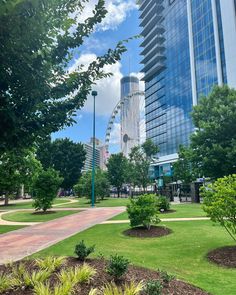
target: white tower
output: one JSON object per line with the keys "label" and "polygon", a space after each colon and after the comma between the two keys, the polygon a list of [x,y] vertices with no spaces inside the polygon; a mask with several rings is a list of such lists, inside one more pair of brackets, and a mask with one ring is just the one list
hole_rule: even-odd
{"label": "white tower", "polygon": [[140,122],[140,117],[139,94],[133,94],[139,91],[139,79],[135,77],[131,76],[121,78],[121,101],[124,101],[121,105],[121,149],[124,155],[127,157],[131,151],[131,148],[139,144],[140,130],[139,126]]}

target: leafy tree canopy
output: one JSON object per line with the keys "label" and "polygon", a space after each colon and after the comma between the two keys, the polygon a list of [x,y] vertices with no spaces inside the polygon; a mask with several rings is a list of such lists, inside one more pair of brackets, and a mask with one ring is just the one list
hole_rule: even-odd
{"label": "leafy tree canopy", "polygon": [[[107,172],[100,169],[96,169],[95,174],[95,199],[101,199],[103,200],[104,198],[109,196],[110,183],[109,182]],[[84,173],[77,184],[74,187],[75,192],[81,197],[85,197],[89,199],[91,199],[92,191],[92,173],[93,172],[89,171],[85,173]]]}
{"label": "leafy tree canopy", "polygon": [[84,39],[92,33],[96,25],[100,23],[106,14],[105,0],[98,0],[92,15],[83,22],[79,20],[88,0],[9,0],[0,2],[0,107],[0,151],[10,150],[14,148],[30,147],[33,143],[58,130],[65,126],[71,125],[74,121],[75,111],[83,106],[84,102],[96,80],[110,75],[102,70],[105,65],[115,63],[126,50],[121,41],[114,50],[109,49],[104,56],[99,57],[86,68],[82,65],[78,65],[74,70],[68,71],[68,65],[73,59],[74,54],[83,43]]}
{"label": "leafy tree canopy", "polygon": [[209,215],[212,221],[220,223],[220,225],[224,227],[229,234],[234,240],[236,243],[236,174],[225,177],[217,179],[214,183],[202,188],[201,194],[203,197],[203,208],[205,212]]}
{"label": "leafy tree canopy", "polygon": [[127,175],[128,161],[126,157],[121,153],[117,153],[119,154],[112,154],[108,161],[107,165],[108,173],[108,177],[111,184],[117,188],[118,196],[119,198],[120,194],[120,191],[123,185],[127,180]]}
{"label": "leafy tree canopy", "polygon": [[56,197],[57,192],[61,183],[63,179],[59,176],[58,172],[51,168],[50,168],[46,170],[42,170],[35,179],[34,182],[33,186],[34,190],[34,199],[33,206],[34,206],[36,210],[43,210],[43,212],[45,212],[52,207],[53,201]]}
{"label": "leafy tree canopy", "polygon": [[[181,148],[179,153],[180,161],[175,166],[175,167],[179,176],[184,179],[191,179],[191,177],[200,176],[204,176],[213,178],[217,178],[236,173],[236,94],[236,90],[231,89],[227,86],[220,87],[216,86],[208,97],[202,97],[200,100],[198,105],[194,107],[192,114],[193,119],[196,129],[191,138],[190,148]],[[184,168],[187,171],[179,171]]]}
{"label": "leafy tree canopy", "polygon": [[20,187],[23,183],[26,187],[30,187],[32,184],[32,180],[42,169],[41,163],[35,159],[34,151],[30,150],[19,150],[16,152],[6,152],[0,155],[0,191],[6,195],[5,202],[7,206],[9,195],[15,192],[17,192]]}
{"label": "leafy tree canopy", "polygon": [[130,169],[134,170],[133,171],[132,174],[130,171],[129,174],[133,179],[132,183],[134,183],[138,185],[143,187],[144,189],[145,190],[150,181],[149,172],[150,165],[152,161],[152,156],[155,156],[159,150],[159,147],[154,144],[151,140],[147,140],[141,145],[140,145],[133,147],[129,156],[129,160],[131,164]]}
{"label": "leafy tree canopy", "polygon": [[67,138],[65,139],[57,139],[53,142],[49,139],[42,144],[40,146],[37,152],[37,157],[40,161],[45,169],[52,167],[59,172],[60,176],[64,179],[61,185],[65,189],[70,189],[76,184],[78,180],[81,175],[81,171],[84,165],[85,157],[86,153],[84,149],[82,144],[78,143],[75,143]]}

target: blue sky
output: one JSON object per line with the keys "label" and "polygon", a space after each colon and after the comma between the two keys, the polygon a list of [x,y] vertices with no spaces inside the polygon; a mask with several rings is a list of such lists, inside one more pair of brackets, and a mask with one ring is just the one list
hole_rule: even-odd
{"label": "blue sky", "polygon": [[[72,67],[77,63],[81,63],[91,62],[96,56],[104,54],[108,48],[113,48],[118,41],[140,34],[138,15],[138,11],[134,0],[107,0],[106,2],[108,14],[103,23],[101,24],[93,35],[85,41],[84,45],[80,48],[80,52],[75,55],[74,62],[71,66]],[[119,81],[121,77],[130,73],[139,73],[140,69],[140,58],[139,54],[140,50],[139,46],[140,42],[140,38],[136,40],[131,40],[127,46],[128,51],[123,56],[120,62],[108,69],[110,71],[114,73],[113,77],[98,82],[94,89],[98,91],[98,96],[96,100],[96,137],[104,141],[105,137],[106,127],[111,113],[119,98]],[[73,126],[56,133],[52,135],[52,139],[68,137],[76,142],[88,142],[92,134],[92,97],[88,97],[87,101],[82,109],[77,112],[77,123]],[[86,15],[96,1],[92,0],[84,14]],[[117,131],[113,131],[113,136],[117,136]]]}

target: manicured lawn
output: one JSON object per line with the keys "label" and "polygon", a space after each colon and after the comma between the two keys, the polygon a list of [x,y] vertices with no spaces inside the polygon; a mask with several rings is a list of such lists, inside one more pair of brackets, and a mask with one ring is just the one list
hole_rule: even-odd
{"label": "manicured lawn", "polygon": [[45,214],[37,212],[22,211],[6,213],[7,214],[2,215],[2,219],[9,221],[22,222],[43,222],[51,220],[69,215],[80,212],[78,211],[67,210],[63,211],[49,211],[49,212]]}
{"label": "manicured lawn", "polygon": [[[14,200],[13,200],[9,202],[10,204],[8,206],[0,205],[0,210],[7,210],[24,209],[31,209],[32,207],[32,200],[19,203],[14,203]],[[57,198],[54,202],[53,204],[55,205],[56,204],[65,203],[70,201],[66,199],[61,199]]]}
{"label": "manicured lawn", "polygon": [[2,234],[12,231],[25,227],[23,226],[19,226],[5,225],[0,225],[0,234]]}
{"label": "manicured lawn", "polygon": [[96,254],[101,253],[106,257],[112,254],[118,253],[130,259],[134,264],[154,269],[161,268],[175,275],[179,278],[189,282],[204,289],[214,295],[233,295],[236,288],[236,269],[233,270],[220,267],[208,262],[205,256],[209,250],[227,245],[233,245],[234,243],[221,227],[214,225],[209,221],[190,221],[186,222],[170,222],[165,224],[174,231],[171,235],[160,238],[153,238],[145,239],[131,238],[123,235],[122,232],[129,227],[127,224],[116,224],[98,225],[35,254],[34,257],[40,257],[50,255],[74,255],[74,247],[82,238],[89,245],[96,244]]}
{"label": "manicured lawn", "polygon": [[[171,205],[171,209],[176,210],[176,212],[170,213],[162,213],[158,216],[161,218],[179,218],[198,217],[205,217],[206,215],[206,213],[202,210],[201,206],[203,206],[200,204],[180,204],[176,205]],[[124,220],[128,219],[128,214],[125,212],[118,215],[111,219],[112,220]]]}
{"label": "manicured lawn", "polygon": [[[105,199],[96,203],[95,206],[98,207],[113,207],[126,206],[128,203],[130,201],[126,198],[109,198]],[[87,198],[79,198],[77,203],[68,204],[60,206],[58,207],[69,208],[76,208],[83,207],[81,208],[90,207],[92,206]]]}

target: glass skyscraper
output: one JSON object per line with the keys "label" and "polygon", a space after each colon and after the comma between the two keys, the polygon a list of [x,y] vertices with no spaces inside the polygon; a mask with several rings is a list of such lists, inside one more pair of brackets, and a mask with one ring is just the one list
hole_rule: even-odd
{"label": "glass skyscraper", "polygon": [[140,23],[143,39],[141,45],[143,58],[142,60],[145,84],[146,136],[160,147],[159,164],[162,170],[158,169],[159,173],[163,170],[170,174],[170,164],[176,160],[179,145],[188,145],[190,136],[194,129],[190,114],[193,106],[197,104],[199,97],[209,93],[214,85],[227,84],[231,87],[236,88],[236,0],[140,0],[139,4],[140,10]]}

